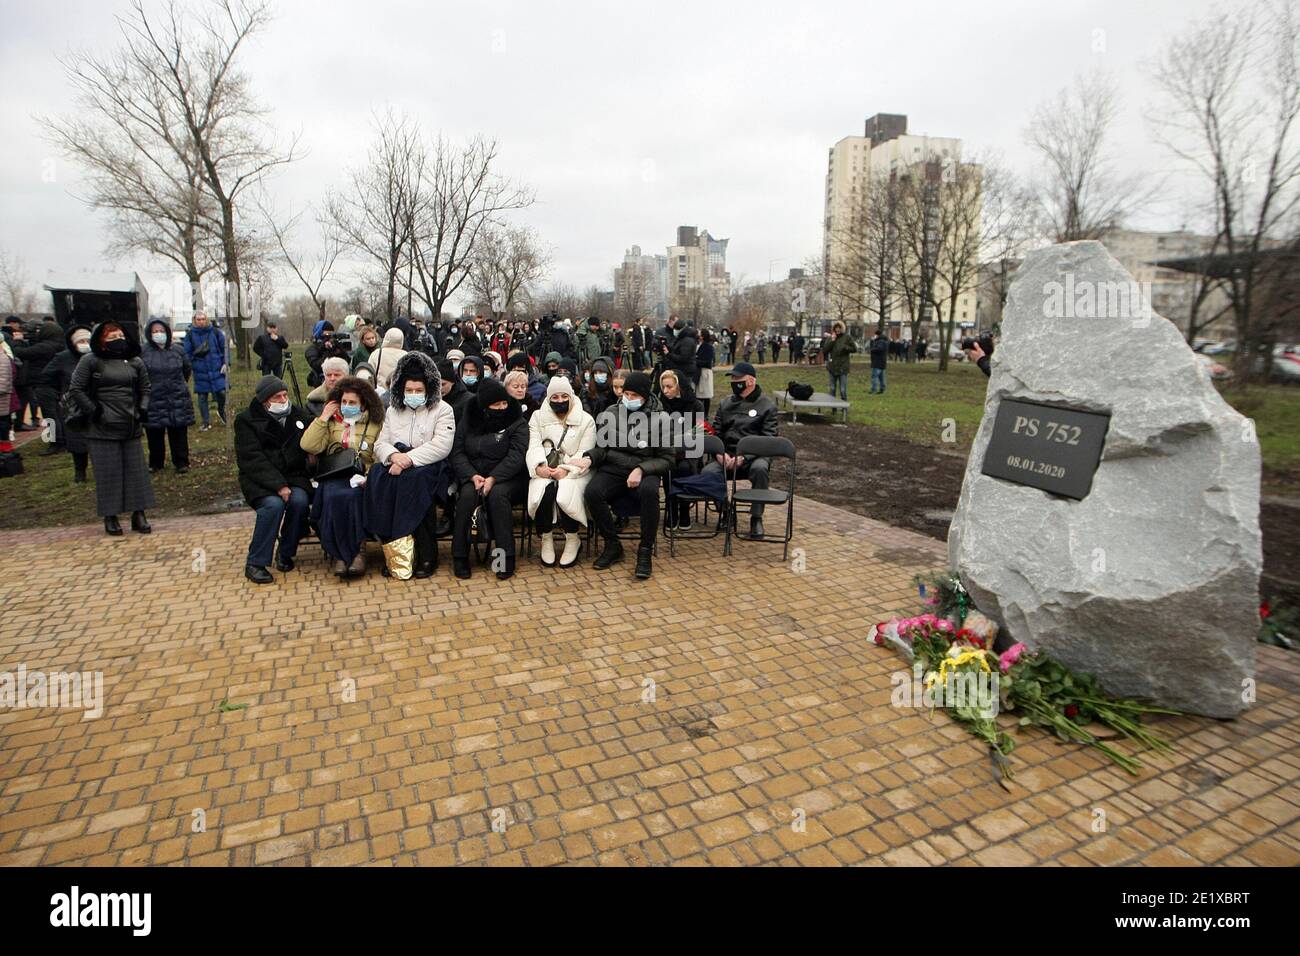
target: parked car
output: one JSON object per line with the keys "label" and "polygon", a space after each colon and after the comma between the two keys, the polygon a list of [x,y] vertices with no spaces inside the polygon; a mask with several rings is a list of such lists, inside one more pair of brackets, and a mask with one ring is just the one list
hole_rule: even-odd
{"label": "parked car", "polygon": [[1272,378],[1276,381],[1293,384],[1300,384],[1300,347],[1292,345],[1280,345],[1275,348],[1273,357]]}

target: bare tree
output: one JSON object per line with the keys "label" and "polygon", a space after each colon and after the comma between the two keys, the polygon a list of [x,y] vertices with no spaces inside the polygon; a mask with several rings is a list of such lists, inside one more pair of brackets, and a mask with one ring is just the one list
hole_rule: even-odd
{"label": "bare tree", "polygon": [[328,297],[321,290],[335,268],[342,250],[342,245],[331,224],[316,215],[317,228],[321,235],[321,245],[314,254],[304,254],[292,248],[293,235],[302,216],[301,212],[290,216],[281,224],[279,215],[266,207],[265,203],[258,203],[266,226],[273,238],[280,257],[299,281],[318,310],[318,320],[325,320]]}
{"label": "bare tree", "polygon": [[1221,277],[1230,301],[1237,340],[1233,382],[1243,386],[1256,378],[1255,360],[1261,357],[1267,374],[1280,317],[1263,305],[1280,283],[1269,250],[1284,242],[1300,249],[1296,214],[1300,196],[1300,141],[1295,130],[1300,113],[1300,18],[1294,0],[1279,0],[1195,23],[1170,41],[1151,70],[1161,96],[1148,116],[1161,141],[1205,180],[1210,189],[1217,249],[1227,261]]}
{"label": "bare tree", "polygon": [[614,269],[612,275],[615,292],[615,310],[620,320],[625,326],[629,326],[641,319],[650,317],[654,277],[634,263],[624,263]]}
{"label": "bare tree", "polygon": [[414,121],[390,111],[374,119],[376,135],[365,164],[349,171],[347,184],[342,191],[330,193],[326,201],[325,217],[334,233],[345,246],[379,267],[381,280],[385,288],[384,315],[389,322],[396,318],[397,296],[412,234],[417,196],[427,160],[427,156],[418,125]]}
{"label": "bare tree", "polygon": [[0,291],[4,296],[5,309],[10,312],[34,312],[35,295],[30,288],[30,280],[25,262],[21,257],[0,246]]}
{"label": "bare tree", "polygon": [[583,299],[573,286],[563,283],[554,283],[543,291],[537,298],[537,302],[542,312],[556,314],[563,318],[571,318],[579,314]]}
{"label": "bare tree", "polygon": [[543,278],[548,262],[548,255],[542,248],[535,231],[525,226],[489,226],[480,233],[469,274],[469,287],[477,302],[487,305],[495,321],[511,316],[532,287]]}
{"label": "bare tree", "polygon": [[1072,86],[1060,90],[1055,97],[1036,107],[1024,136],[1027,142],[1042,155],[1043,171],[1035,191],[1042,231],[1055,243],[1100,238],[1147,204],[1155,193],[1146,174],[1117,175],[1107,143],[1121,104],[1115,80],[1105,73],[1096,72],[1086,76],[1077,76]]}
{"label": "bare tree", "polygon": [[868,176],[847,216],[839,217],[832,254],[824,266],[824,286],[840,319],[856,320],[860,315],[875,315],[877,329],[883,332],[893,310],[895,298],[899,293],[899,249],[897,203],[898,186],[895,177],[875,173]]}
{"label": "bare tree", "polygon": [[435,317],[468,278],[475,262],[476,248],[483,231],[493,225],[503,213],[531,206],[534,200],[532,191],[492,172],[497,153],[497,142],[477,136],[461,148],[439,135],[427,163],[422,164],[410,212],[408,245],[416,279],[408,285]]}
{"label": "bare tree", "polygon": [[583,295],[582,310],[584,316],[600,318],[606,301],[606,293],[597,286],[593,284],[586,289]]}

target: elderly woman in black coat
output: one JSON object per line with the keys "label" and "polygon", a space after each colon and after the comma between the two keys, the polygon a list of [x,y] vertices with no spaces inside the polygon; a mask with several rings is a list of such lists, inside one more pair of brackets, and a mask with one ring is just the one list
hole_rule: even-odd
{"label": "elderly woman in black coat", "polygon": [[[41,384],[52,395],[61,396],[67,392],[70,386],[73,372],[82,355],[89,353],[92,328],[89,324],[77,323],[69,327],[65,335],[66,349],[58,353],[46,365]],[[64,420],[60,404],[57,400],[53,405],[56,422],[53,448],[71,453],[74,465],[74,482],[83,484],[87,479],[88,451],[84,435],[67,428]]]}
{"label": "elderly woman in black coat", "polygon": [[180,344],[174,342],[170,326],[162,319],[154,319],[147,325],[147,338],[141,357],[148,371],[151,389],[148,417],[145,426],[149,451],[149,471],[160,472],[165,465],[165,441],[170,443],[172,460],[178,474],[185,474],[189,469],[187,428],[195,423],[196,418],[188,384],[192,369],[189,359]]}
{"label": "elderly woman in black coat", "polygon": [[475,508],[482,502],[491,526],[494,547],[502,550],[505,565],[495,573],[502,581],[514,575],[516,561],[511,507],[524,501],[528,485],[524,462],[529,440],[527,424],[518,402],[498,380],[488,379],[479,384],[474,395],[466,404],[458,422],[450,460],[458,483],[458,492],[454,519],[452,553],[454,575],[462,579],[471,577],[469,554],[471,520]]}
{"label": "elderly woman in black coat", "polygon": [[150,382],[148,372],[139,355],[138,345],[130,341],[121,327],[108,321],[97,326],[91,335],[91,353],[82,356],[74,370],[68,394],[79,412],[73,427],[83,430],[94,472],[98,515],[104,517],[106,533],[113,535],[123,534],[117,515],[130,511],[132,530],[142,534],[152,531],[144,511],[156,504],[140,441],[150,402]]}

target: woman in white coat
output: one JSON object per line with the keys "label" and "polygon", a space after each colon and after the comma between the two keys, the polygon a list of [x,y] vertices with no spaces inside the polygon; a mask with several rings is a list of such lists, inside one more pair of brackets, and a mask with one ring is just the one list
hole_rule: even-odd
{"label": "woman in white coat", "polygon": [[400,328],[392,327],[384,334],[381,346],[370,353],[367,360],[375,369],[376,375],[373,383],[381,398],[386,400],[398,362],[407,354],[403,347],[404,343],[404,335]]}
{"label": "woman in white coat", "polygon": [[584,455],[596,445],[595,421],[583,408],[570,381],[564,376],[557,375],[548,383],[545,402],[529,419],[529,443],[525,460],[530,479],[528,498],[528,510],[542,538],[541,561],[548,568],[556,563],[554,528],[557,523],[565,533],[565,546],[559,561],[560,567],[567,568],[576,564],[581,544],[581,529],[588,524],[583,492],[591,476],[579,462],[590,462]]}
{"label": "woman in white coat", "polygon": [[413,577],[428,578],[437,567],[436,526],[436,501],[447,502],[451,476],[447,462],[454,440],[456,423],[452,407],[441,399],[441,379],[433,360],[421,352],[405,353],[394,369],[383,427],[375,443],[375,462],[367,482],[364,514],[366,529],[386,543],[414,536]]}

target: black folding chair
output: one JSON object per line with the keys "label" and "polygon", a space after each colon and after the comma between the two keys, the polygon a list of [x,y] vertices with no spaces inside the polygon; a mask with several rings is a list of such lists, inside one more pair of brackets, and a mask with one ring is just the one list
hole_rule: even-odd
{"label": "black folding chair", "polygon": [[[513,515],[517,509],[519,513],[516,553],[517,557],[530,557],[532,553],[532,520],[527,511],[527,495],[522,501],[512,505],[512,535],[516,535],[514,529],[516,522]],[[478,564],[483,565],[487,563],[496,544],[495,529],[493,529],[493,537],[486,542],[473,543],[472,547]]]}
{"label": "black folding chair", "polygon": [[[724,557],[732,554],[732,536],[745,540],[783,544],[783,561],[788,556],[788,543],[792,540],[796,456],[794,444],[788,439],[775,436],[747,436],[740,439],[735,454],[749,460],[766,457],[772,461],[768,476],[774,477],[776,460],[782,458],[789,460],[788,488],[784,491],[776,489],[738,489],[736,485],[738,468],[730,468],[730,483],[731,487],[724,548]],[[782,537],[765,534],[761,537],[737,534],[736,529],[739,514],[752,512],[755,504],[767,506],[786,504],[786,525]]]}
{"label": "black folding chair", "polygon": [[[636,495],[628,491],[613,502],[610,507],[615,518],[616,536],[620,541],[640,541],[640,508]],[[589,514],[586,530],[586,539],[585,546],[590,554],[598,554],[597,539],[599,535],[594,522]],[[657,541],[652,546],[654,555],[658,556]],[[661,480],[661,492],[664,484]]]}
{"label": "black folding chair", "polygon": [[[663,533],[670,543],[670,556],[675,556],[675,543],[679,540],[712,539],[721,533],[727,510],[726,500],[719,502],[710,496],[682,491],[669,495],[665,494]],[[701,531],[683,530],[671,524],[669,520],[674,508],[679,503],[690,504],[693,518],[698,516],[698,506],[704,504],[704,521]],[[725,454],[725,444],[714,435],[705,435],[703,443],[704,464],[715,461],[715,456]],[[711,503],[718,519],[715,525],[710,520],[709,507]]]}

